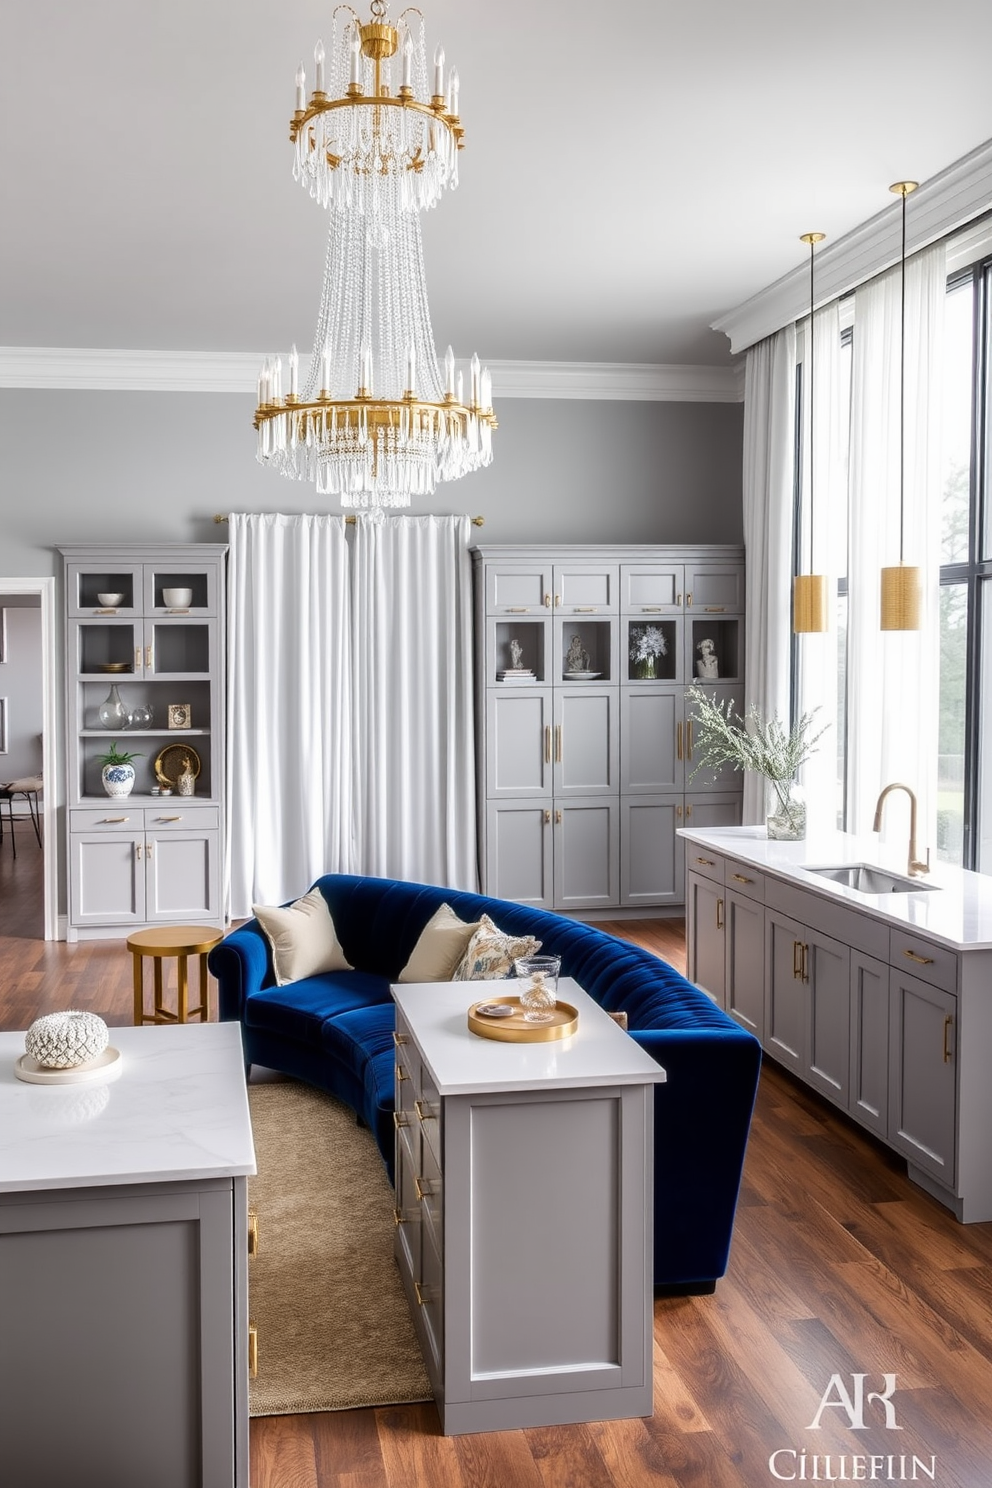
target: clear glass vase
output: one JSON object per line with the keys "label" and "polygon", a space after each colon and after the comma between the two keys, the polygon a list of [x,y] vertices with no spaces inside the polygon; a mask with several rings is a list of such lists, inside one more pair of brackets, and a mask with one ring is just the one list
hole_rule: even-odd
{"label": "clear glass vase", "polygon": [[636,664],[636,674],[639,679],[655,679],[657,675],[656,657],[652,654],[639,659]]}
{"label": "clear glass vase", "polygon": [[803,840],[806,835],[806,823],[807,813],[805,793],[795,780],[776,781],[768,780],[766,819],[767,836],[771,840],[790,841]]}
{"label": "clear glass vase", "polygon": [[119,694],[117,685],[113,684],[107,697],[98,709],[98,716],[101,726],[109,730],[121,731],[128,726],[130,715]]}

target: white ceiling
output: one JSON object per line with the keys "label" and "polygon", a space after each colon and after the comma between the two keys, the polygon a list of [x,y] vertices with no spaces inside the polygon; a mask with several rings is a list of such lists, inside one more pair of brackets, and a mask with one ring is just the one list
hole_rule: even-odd
{"label": "white ceiling", "polygon": [[[439,40],[459,70],[466,137],[459,188],[424,219],[425,249],[436,340],[489,359],[726,364],[730,345],[709,323],[803,261],[799,233],[817,228],[835,239],[892,202],[887,185],[908,175],[923,181],[992,136],[992,4],[978,0],[839,0],[818,9],[789,0],[630,1],[614,8],[578,0],[568,8],[518,0],[423,0],[429,52]],[[0,68],[0,345],[260,352],[311,343],[324,247],[325,215],[292,180],[288,132],[295,67],[330,30],[331,0],[34,0],[4,7]]]}

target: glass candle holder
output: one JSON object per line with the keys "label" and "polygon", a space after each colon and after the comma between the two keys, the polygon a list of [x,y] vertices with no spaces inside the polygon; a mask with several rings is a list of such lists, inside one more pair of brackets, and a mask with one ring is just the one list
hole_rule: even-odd
{"label": "glass candle holder", "polygon": [[557,999],[557,989],[561,960],[559,956],[545,955],[517,959],[514,963],[515,974],[520,985],[518,994],[525,1021],[544,1023],[552,1021]]}

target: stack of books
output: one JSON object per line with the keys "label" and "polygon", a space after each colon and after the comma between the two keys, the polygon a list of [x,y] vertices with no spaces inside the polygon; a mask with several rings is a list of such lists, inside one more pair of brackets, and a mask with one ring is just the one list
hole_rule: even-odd
{"label": "stack of books", "polygon": [[538,680],[532,669],[522,668],[510,668],[497,671],[496,678],[497,682],[520,683],[536,682]]}

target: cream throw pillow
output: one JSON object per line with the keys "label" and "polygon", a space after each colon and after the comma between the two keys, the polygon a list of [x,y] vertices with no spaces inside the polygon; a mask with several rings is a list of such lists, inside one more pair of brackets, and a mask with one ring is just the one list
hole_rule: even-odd
{"label": "cream throw pillow", "polygon": [[501,932],[489,916],[483,915],[478,928],[470,940],[464,956],[455,971],[453,981],[499,979],[509,975],[515,959],[536,954],[542,943],[531,936],[514,936]]}
{"label": "cream throw pillow", "polygon": [[253,913],[259,921],[272,948],[274,972],[277,984],[281,986],[322,972],[354,969],[344,956],[327,903],[318,887],[314,887],[304,896],[288,907],[273,907],[253,905]]}
{"label": "cream throw pillow", "polygon": [[425,926],[406,964],[398,977],[399,983],[412,983],[449,981],[463,957],[470,940],[481,922],[462,922],[447,903],[443,903]]}

